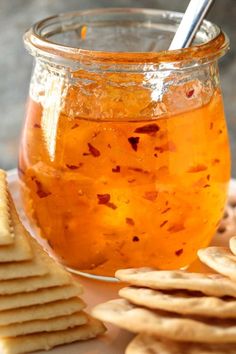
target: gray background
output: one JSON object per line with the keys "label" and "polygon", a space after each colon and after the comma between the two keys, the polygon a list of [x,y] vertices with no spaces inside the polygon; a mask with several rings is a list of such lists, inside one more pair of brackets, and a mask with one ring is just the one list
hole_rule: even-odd
{"label": "gray background", "polygon": [[[24,107],[27,94],[31,71],[32,59],[25,51],[22,42],[22,35],[27,28],[40,19],[61,12],[98,7],[133,7],[164,8],[172,10],[183,11],[188,4],[188,0],[73,0],[0,0],[0,111],[0,168],[10,169],[16,166],[17,162],[17,153],[21,127],[24,117]],[[216,0],[215,5],[208,17],[222,27],[229,36],[231,40],[231,51],[225,58],[221,60],[221,78],[225,101],[225,106],[231,142],[233,169],[233,174],[236,178],[236,127],[235,123],[236,109],[236,0]]]}

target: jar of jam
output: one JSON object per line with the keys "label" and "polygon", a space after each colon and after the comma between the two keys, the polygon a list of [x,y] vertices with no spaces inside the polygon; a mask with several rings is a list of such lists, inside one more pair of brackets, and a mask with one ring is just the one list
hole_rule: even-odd
{"label": "jar of jam", "polygon": [[147,266],[162,269],[180,268],[190,264],[196,257],[197,250],[208,245],[214,234],[224,209],[230,175],[230,153],[221,92],[219,84],[218,59],[228,50],[228,38],[215,24],[204,21],[190,48],[171,51],[167,50],[181,19],[181,14],[173,12],[139,9],[104,9],[65,14],[49,18],[37,23],[24,36],[26,47],[35,59],[19,156],[19,176],[23,201],[27,215],[40,232],[39,238],[47,240],[49,253],[70,270],[96,277],[113,277],[116,270],[122,268]]}

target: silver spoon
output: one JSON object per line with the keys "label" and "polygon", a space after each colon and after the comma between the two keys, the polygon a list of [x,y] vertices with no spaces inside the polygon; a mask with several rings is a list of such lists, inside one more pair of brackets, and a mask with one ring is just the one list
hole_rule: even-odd
{"label": "silver spoon", "polygon": [[182,19],[169,48],[169,50],[174,50],[189,47],[201,23],[214,0],[191,0]]}

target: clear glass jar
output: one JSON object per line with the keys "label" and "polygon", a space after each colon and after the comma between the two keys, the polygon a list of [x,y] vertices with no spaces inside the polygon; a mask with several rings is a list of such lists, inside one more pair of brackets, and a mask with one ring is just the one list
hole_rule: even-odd
{"label": "clear glass jar", "polygon": [[223,212],[230,175],[230,154],[221,93],[219,85],[218,60],[228,49],[228,40],[224,33],[214,24],[204,21],[191,48],[174,51],[166,51],[181,19],[181,14],[173,12],[139,9],[103,9],[54,16],[38,23],[26,33],[24,38],[26,46],[35,59],[19,159],[19,173],[22,195],[26,211],[33,224],[40,230],[41,239],[47,239],[48,251],[70,270],[92,276],[112,277],[117,269],[146,266],[167,269],[184,267],[194,261],[198,249],[208,245],[214,234]]}

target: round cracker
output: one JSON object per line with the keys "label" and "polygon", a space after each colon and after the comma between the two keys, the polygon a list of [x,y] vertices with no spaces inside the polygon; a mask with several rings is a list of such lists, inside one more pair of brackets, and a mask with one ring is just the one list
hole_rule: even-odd
{"label": "round cracker", "polygon": [[201,318],[190,317],[186,318],[176,314],[172,314],[161,311],[153,311],[146,309],[137,307],[122,299],[115,300],[112,300],[106,303],[98,305],[94,308],[92,312],[95,317],[101,320],[110,322],[134,333],[144,333],[156,336],[160,336],[167,339],[186,342],[215,343],[236,343],[236,324],[231,320],[218,320],[214,319],[214,321]]}
{"label": "round cracker", "polygon": [[187,354],[236,354],[236,345],[232,344],[218,344],[216,345],[212,344],[186,343],[176,342],[164,340],[160,338],[155,337],[144,334],[140,334],[133,339],[126,349],[125,354]]}
{"label": "round cracker", "polygon": [[232,237],[229,242],[230,249],[233,254],[236,255],[236,237]]}
{"label": "round cracker", "polygon": [[119,290],[119,295],[129,301],[136,305],[144,306],[145,307],[156,310],[163,310],[184,315],[194,315],[206,317],[227,318],[236,318],[236,300],[233,298],[226,300],[214,297],[202,296],[196,296],[189,294],[191,293],[181,291],[177,293],[166,293],[156,290],[144,288],[127,287]]}
{"label": "round cracker", "polygon": [[146,287],[159,290],[180,290],[199,291],[207,295],[219,297],[228,296],[236,297],[236,284],[229,279],[219,274],[212,274],[190,273],[181,270],[171,271],[160,271],[149,268],[134,268],[130,269],[124,269],[116,272],[116,276],[119,280],[130,283],[132,285]]}
{"label": "round cracker", "polygon": [[230,278],[235,281],[236,281],[236,256],[233,254],[231,252],[228,248],[224,247],[207,247],[209,248],[202,249],[198,251],[198,255],[201,261],[209,267],[213,269],[217,272]]}

